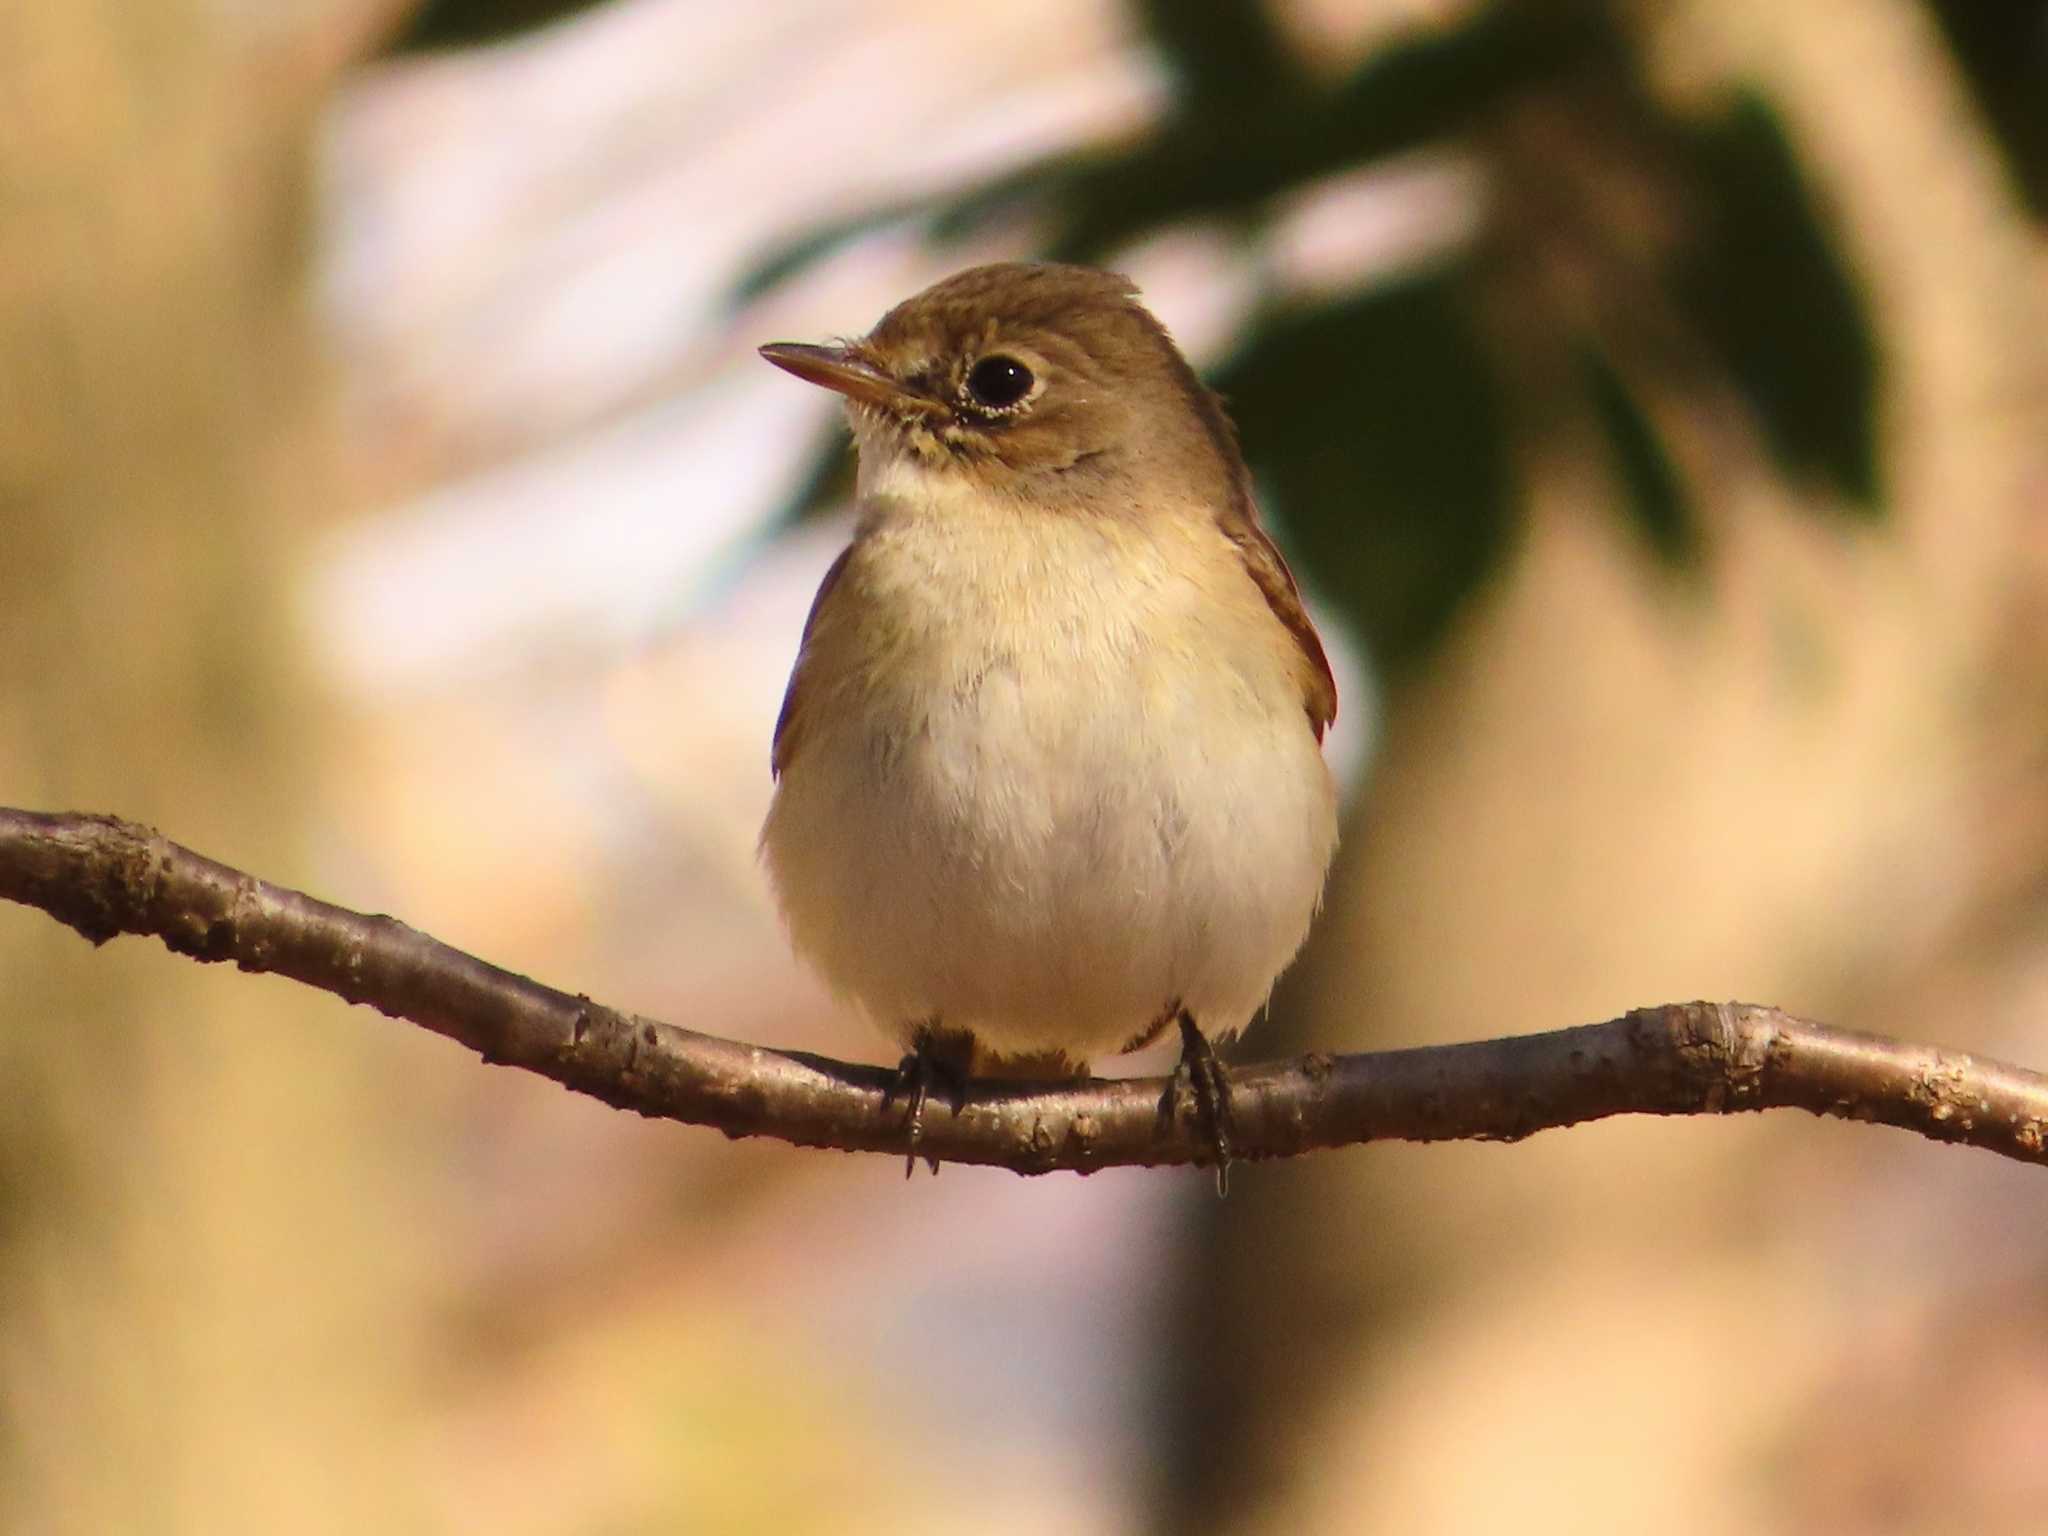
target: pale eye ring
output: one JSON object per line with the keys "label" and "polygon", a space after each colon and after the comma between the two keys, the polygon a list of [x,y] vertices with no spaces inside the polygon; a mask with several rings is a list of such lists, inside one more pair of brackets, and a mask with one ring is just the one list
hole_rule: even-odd
{"label": "pale eye ring", "polygon": [[993,353],[977,361],[967,375],[965,383],[966,393],[975,405],[992,412],[1003,412],[1015,408],[1028,397],[1037,382],[1026,364],[1007,354]]}

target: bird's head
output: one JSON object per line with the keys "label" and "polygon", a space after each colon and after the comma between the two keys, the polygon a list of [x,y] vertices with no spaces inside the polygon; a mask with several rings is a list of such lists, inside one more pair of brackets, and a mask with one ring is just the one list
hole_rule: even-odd
{"label": "bird's head", "polygon": [[864,337],[832,345],[777,343],[759,349],[775,365],[844,396],[866,479],[905,461],[926,473],[965,479],[979,488],[1061,502],[1155,497],[1163,486],[1220,507],[1242,494],[1243,470],[1227,418],[1124,278],[1092,268],[1054,263],[1003,263],[963,271],[898,304]]}

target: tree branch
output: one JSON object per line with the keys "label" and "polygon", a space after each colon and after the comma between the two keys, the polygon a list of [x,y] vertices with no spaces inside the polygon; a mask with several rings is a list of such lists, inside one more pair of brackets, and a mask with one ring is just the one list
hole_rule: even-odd
{"label": "tree branch", "polygon": [[[121,933],[156,936],[176,953],[288,977],[448,1036],[491,1062],[517,1066],[618,1107],[725,1132],[852,1151],[904,1152],[903,1108],[888,1102],[892,1070],[751,1046],[613,1010],[490,965],[386,916],[366,916],[266,882],[191,852],[145,828],[109,817],[0,809],[0,896],[43,910],[98,945]],[[2048,1163],[2048,1076],[1975,1056],[1831,1028],[1760,1006],[1695,1002],[1639,1009],[1606,1023],[1465,1044],[1267,1063],[1234,1070],[1235,1147],[1247,1158],[1267,1158],[1379,1139],[1519,1139],[1537,1131],[1625,1113],[1706,1114],[1786,1107],[1887,1124],[2035,1163]],[[1207,1146],[1185,1115],[1165,1115],[1166,1079],[1089,1080],[1052,1086],[976,1079],[960,1114],[928,1113],[920,1153],[1027,1173],[1199,1162]]]}

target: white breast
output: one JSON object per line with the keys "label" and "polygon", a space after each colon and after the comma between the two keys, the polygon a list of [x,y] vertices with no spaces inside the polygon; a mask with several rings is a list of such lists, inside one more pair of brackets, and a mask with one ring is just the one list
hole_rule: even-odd
{"label": "white breast", "polygon": [[1213,1036],[1230,1036],[1247,1024],[1306,935],[1336,838],[1334,795],[1288,659],[1289,638],[1211,524],[1040,516],[963,497],[916,477],[875,487],[848,568],[819,617],[805,659],[806,718],[763,830],[763,849],[797,949],[904,1046],[921,1024],[969,1031],[997,1056],[1061,1051],[1074,1061],[1119,1051],[1178,1002]]}

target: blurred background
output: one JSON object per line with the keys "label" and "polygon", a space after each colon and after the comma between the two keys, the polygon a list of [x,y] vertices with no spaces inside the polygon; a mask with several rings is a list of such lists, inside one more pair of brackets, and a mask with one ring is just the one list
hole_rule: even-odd
{"label": "blurred background", "polygon": [[[30,0],[0,22],[0,803],[140,817],[210,855],[425,930],[545,981],[715,1033],[877,1060],[887,1052],[789,959],[754,856],[772,723],[810,592],[846,532],[846,446],[828,404],[755,360],[757,343],[862,331],[894,300],[972,261],[1057,253],[1127,270],[1237,414],[1270,516],[1339,655],[1347,836],[1323,921],[1249,1053],[1405,1045],[1554,1027],[1695,995],[1769,1002],[1833,1022],[2048,1064],[2048,10],[2030,0],[1268,0],[812,0],[734,8],[698,0]],[[339,1001],[121,942],[97,953],[34,912],[0,917],[0,1524],[20,1532],[1674,1531],[2040,1530],[2048,1489],[2048,1187],[2038,1169],[1804,1116],[1604,1124],[1503,1146],[1376,1146],[1241,1171],[1224,1203],[1201,1172],[903,1177],[896,1160],[801,1152],[623,1116]]]}

